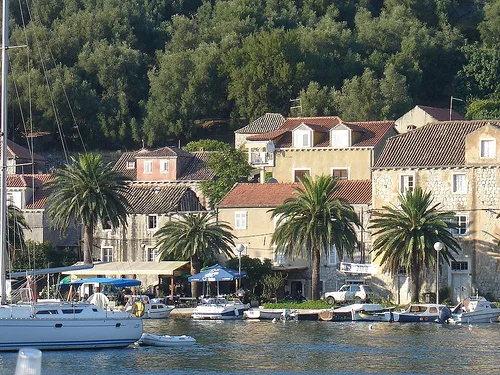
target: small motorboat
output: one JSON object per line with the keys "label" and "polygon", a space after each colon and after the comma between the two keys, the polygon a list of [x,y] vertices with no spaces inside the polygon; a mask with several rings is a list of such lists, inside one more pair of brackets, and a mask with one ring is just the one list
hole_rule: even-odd
{"label": "small motorboat", "polygon": [[124,310],[128,311],[133,310],[134,306],[137,302],[141,302],[144,306],[143,310],[140,315],[144,319],[164,319],[168,318],[171,312],[174,308],[174,306],[169,306],[156,299],[151,299],[146,295],[130,295],[132,296],[127,296],[128,300]]}
{"label": "small motorboat", "polygon": [[451,311],[451,318],[449,321],[452,323],[466,323],[470,324],[475,323],[487,323],[498,322],[500,315],[500,309],[494,303],[490,302],[484,297],[470,297],[465,299]]}
{"label": "small motorboat", "polygon": [[312,321],[317,321],[320,319],[319,314],[320,314],[320,310],[319,310],[318,310],[296,309],[298,310],[293,310],[289,315],[291,320],[301,321],[305,320]]}
{"label": "small motorboat", "polygon": [[192,345],[196,343],[196,341],[193,337],[184,335],[178,336],[162,335],[158,335],[147,333],[143,333],[138,343],[141,345],[154,346],[160,346],[164,347],[173,346],[183,346]]}
{"label": "small motorboat", "polygon": [[229,300],[222,296],[214,298],[203,299],[201,304],[194,309],[192,314],[192,318],[201,320],[206,319],[217,320],[221,320],[242,319],[244,311],[249,309],[249,304],[244,304],[237,298],[233,298]]}
{"label": "small motorboat", "polygon": [[411,304],[408,309],[398,312],[392,310],[384,313],[385,321],[394,322],[434,322],[439,318],[441,310],[447,306],[440,304],[423,304]]}
{"label": "small motorboat", "polygon": [[290,318],[291,309],[271,309],[260,308],[256,309],[250,309],[243,312],[243,318],[251,320],[274,320],[272,319],[281,320],[289,320]]}

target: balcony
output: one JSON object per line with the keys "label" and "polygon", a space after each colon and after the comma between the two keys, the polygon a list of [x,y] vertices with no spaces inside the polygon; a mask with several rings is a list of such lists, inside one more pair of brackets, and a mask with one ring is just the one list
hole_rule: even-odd
{"label": "balcony", "polygon": [[246,146],[248,150],[249,159],[248,160],[250,165],[259,167],[266,166],[274,167],[274,146],[272,142],[247,142]]}

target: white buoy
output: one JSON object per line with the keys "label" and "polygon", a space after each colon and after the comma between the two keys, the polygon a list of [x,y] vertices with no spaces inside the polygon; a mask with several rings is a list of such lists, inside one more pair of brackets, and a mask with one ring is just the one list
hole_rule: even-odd
{"label": "white buoy", "polygon": [[369,326],[369,330],[372,330],[373,329],[373,325],[371,323]]}

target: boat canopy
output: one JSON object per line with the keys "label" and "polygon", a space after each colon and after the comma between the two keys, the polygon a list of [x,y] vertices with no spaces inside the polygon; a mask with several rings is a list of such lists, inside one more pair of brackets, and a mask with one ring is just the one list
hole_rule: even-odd
{"label": "boat canopy", "polygon": [[241,276],[237,270],[230,269],[217,264],[203,271],[188,278],[188,282],[200,282],[223,281],[231,281],[242,278],[247,276],[246,272],[241,272]]}
{"label": "boat canopy", "polygon": [[82,279],[76,280],[72,282],[66,283],[72,285],[80,285],[84,283],[97,283],[110,284],[115,286],[119,288],[124,287],[138,286],[141,285],[141,281],[135,279],[119,278],[90,278],[86,279]]}

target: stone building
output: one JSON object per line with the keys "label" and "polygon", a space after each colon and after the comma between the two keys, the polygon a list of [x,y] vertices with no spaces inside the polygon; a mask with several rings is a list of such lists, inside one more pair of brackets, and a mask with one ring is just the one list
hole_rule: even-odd
{"label": "stone building", "polygon": [[[238,183],[233,188],[217,206],[218,220],[227,222],[233,229],[233,233],[237,238],[235,242],[244,246],[243,255],[263,260],[268,259],[273,262],[274,270],[283,272],[288,274],[286,290],[292,294],[301,291],[306,298],[311,298],[311,280],[310,259],[301,258],[291,259],[275,251],[275,247],[271,245],[271,238],[275,228],[275,221],[271,216],[271,210],[281,204],[286,199],[294,196],[295,189],[301,186],[297,183],[272,183],[260,184]],[[339,189],[334,196],[348,200],[358,214],[363,224],[363,228],[358,228],[358,239],[360,246],[353,259],[338,259],[337,252],[333,248],[323,257],[321,271],[321,282],[322,292],[335,290],[347,281],[354,282],[369,282],[372,275],[360,272],[341,271],[341,262],[370,263],[369,253],[371,246],[370,235],[365,231],[371,200],[371,180],[352,180],[348,181],[339,181]]]}
{"label": "stone building", "polygon": [[24,230],[25,239],[40,243],[49,242],[57,248],[68,248],[79,249],[80,231],[72,225],[64,235],[60,230],[51,227],[49,218],[47,216],[45,210],[46,198],[51,192],[43,189],[43,185],[52,177],[48,174],[7,174],[7,198],[10,204],[13,204],[21,210],[30,230]]}
{"label": "stone building", "polygon": [[[500,123],[496,121],[452,121],[427,124],[410,132],[390,138],[373,168],[373,209],[380,209],[385,205],[396,204],[398,195],[408,189],[420,186],[426,191],[431,191],[435,204],[440,204],[440,210],[455,211],[458,228],[452,232],[461,246],[461,251],[450,264],[440,264],[439,285],[447,287],[453,302],[477,293],[500,299],[500,251],[498,245],[500,234],[500,222],[498,218],[500,211]],[[382,274],[380,276],[392,292],[400,298],[402,303],[408,300],[408,280],[405,274],[394,279]],[[435,270],[429,270],[428,283],[423,291],[435,291]]]}

